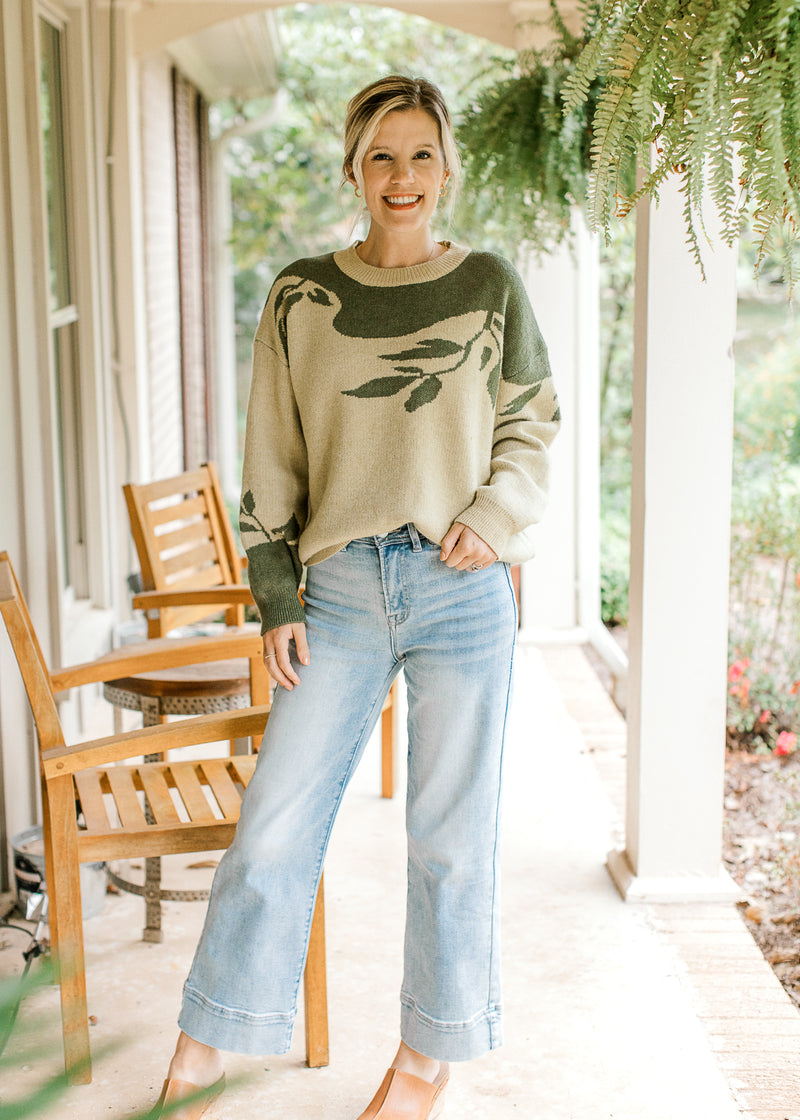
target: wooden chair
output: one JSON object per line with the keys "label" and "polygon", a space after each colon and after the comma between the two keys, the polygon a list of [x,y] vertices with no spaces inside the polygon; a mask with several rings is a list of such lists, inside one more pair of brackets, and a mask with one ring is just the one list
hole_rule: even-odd
{"label": "wooden chair", "polygon": [[[268,715],[267,705],[191,718],[69,746],[65,744],[54,695],[90,682],[100,682],[137,672],[244,657],[254,678],[264,673],[258,635],[223,634],[218,637],[156,640],[112,651],[100,659],[50,674],[8,555],[0,551],[0,607],[27,692],[38,734],[46,876],[51,942],[61,997],[65,1063],[70,1082],[90,1082],[91,1073],[79,863],[227,848],[233,838],[243,792],[254,770],[255,754],[185,762],[137,762],[137,758],[185,746],[262,734]],[[323,889],[320,883],[305,972],[306,1054],[310,1067],[328,1064],[328,1046]],[[147,820],[145,806],[151,811],[152,823]]]}
{"label": "wooden chair", "polygon": [[[242,583],[242,571],[247,558],[240,558],[216,469],[210,462],[197,470],[147,484],[128,484],[123,487],[142,576],[143,592],[134,596],[133,606],[146,612],[149,638],[163,637],[177,627],[195,624],[224,609],[227,626],[242,626],[245,605],[254,603],[248,587]],[[392,686],[381,716],[382,757],[381,792],[385,798],[393,797],[393,706],[397,697],[397,685]],[[195,695],[201,695],[203,682],[195,682]],[[187,694],[190,686],[182,682],[183,694]]]}

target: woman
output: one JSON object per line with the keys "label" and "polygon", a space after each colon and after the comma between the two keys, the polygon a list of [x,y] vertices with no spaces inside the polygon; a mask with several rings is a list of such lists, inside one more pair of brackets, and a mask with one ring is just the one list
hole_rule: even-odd
{"label": "woman", "polygon": [[[408,892],[400,1045],[385,1079],[360,1120],[421,1120],[439,1113],[450,1062],[469,1059],[501,1044],[497,897],[499,787],[516,618],[508,565],[532,554],[525,532],[545,506],[548,448],[560,421],[544,345],[520,279],[504,259],[433,239],[429,228],[441,196],[454,187],[460,170],[448,111],[435,85],[394,75],[368,86],[351,101],[346,120],[344,174],[370,215],[368,237],[344,251],[296,262],[277,276],[256,334],[246,442],[240,527],[262,624],[265,665],[279,686],[234,842],[217,871],[206,924],[184,992],[180,1038],[161,1100],[171,1102],[203,1087],[202,1100],[185,1105],[178,1116],[195,1119],[223,1085],[220,1050],[282,1054],[289,1046],[315,894],[333,819],[396,673],[404,669],[409,699]],[[308,569],[303,605],[296,596],[304,564]]]}

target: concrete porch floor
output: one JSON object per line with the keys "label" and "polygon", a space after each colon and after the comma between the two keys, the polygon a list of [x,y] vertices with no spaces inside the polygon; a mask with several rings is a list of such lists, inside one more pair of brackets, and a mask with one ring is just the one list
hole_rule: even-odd
{"label": "concrete porch floor", "polygon": [[[800,1016],[759,953],[732,905],[631,905],[622,903],[604,867],[605,855],[618,837],[624,776],[624,725],[578,647],[521,648],[507,760],[503,885],[505,1045],[493,1054],[453,1069],[444,1117],[496,1120],[794,1120],[800,1117]],[[391,803],[378,798],[377,751],[369,751],[342,809],[326,866],[331,1065],[321,1070],[304,1068],[302,1019],[297,1023],[293,1051],[279,1058],[229,1057],[228,1074],[244,1079],[207,1113],[209,1120],[354,1120],[372,1096],[396,1047],[405,878],[402,790]],[[92,1085],[71,1088],[46,1114],[56,1120],[112,1120],[138,1112],[156,1099],[174,1041],[180,992],[202,921],[203,903],[165,904],[163,944],[141,942],[142,900],[109,895],[103,913],[85,923],[92,1036],[96,1058]],[[27,999],[7,1054],[18,1074],[2,1096],[19,1097],[61,1066],[56,993],[51,987]],[[20,971],[22,939],[10,937],[0,953],[0,976]],[[202,885],[210,872],[186,868],[198,858],[186,856],[168,870],[186,886]],[[41,1016],[34,1043],[23,1027]]]}

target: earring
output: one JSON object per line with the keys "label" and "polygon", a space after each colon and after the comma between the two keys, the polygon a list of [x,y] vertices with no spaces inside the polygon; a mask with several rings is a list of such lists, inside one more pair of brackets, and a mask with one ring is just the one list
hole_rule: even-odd
{"label": "earring", "polygon": [[358,186],[356,186],[355,191],[354,193],[356,198],[360,198],[361,196],[360,190]]}
{"label": "earring", "polygon": [[439,195],[441,197],[445,197],[447,192],[447,191],[446,183],[441,185]]}

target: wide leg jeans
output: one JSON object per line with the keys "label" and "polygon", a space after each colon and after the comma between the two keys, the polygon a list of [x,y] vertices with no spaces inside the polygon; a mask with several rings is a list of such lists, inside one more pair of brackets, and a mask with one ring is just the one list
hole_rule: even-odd
{"label": "wide leg jeans", "polygon": [[238,830],[216,873],[203,934],[185,987],[180,1026],[191,1037],[220,1049],[246,1053],[283,1053],[289,1048],[317,888],[331,829],[345,790],[379,716],[389,687],[402,668],[408,692],[408,779],[407,804],[408,884],[403,985],[401,991],[401,1037],[412,1048],[438,1060],[468,1060],[502,1042],[498,933],[499,813],[503,742],[510,695],[516,609],[508,568],[499,562],[481,571],[458,572],[440,561],[439,548],[409,525],[382,536],[360,539],[308,570],[305,598],[310,665],[296,667],[302,683],[290,692],[278,688],[256,768],[245,795]]}

